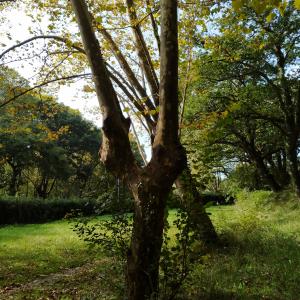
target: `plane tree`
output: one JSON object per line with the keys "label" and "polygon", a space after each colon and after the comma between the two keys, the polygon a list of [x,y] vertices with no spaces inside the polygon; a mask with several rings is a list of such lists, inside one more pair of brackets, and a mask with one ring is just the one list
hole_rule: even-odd
{"label": "plane tree", "polygon": [[[101,44],[103,56],[109,75],[121,104],[121,109],[130,114],[133,121],[131,128],[139,122],[144,130],[144,135],[149,135],[150,145],[154,140],[159,112],[159,92],[160,78],[159,74],[160,46],[159,32],[160,28],[160,12],[159,1],[147,1],[146,6],[143,1],[129,1],[111,4],[109,0],[99,4],[91,1],[89,7],[94,31]],[[66,6],[60,1],[38,1],[34,3],[30,2],[28,12],[35,20],[47,10],[51,22],[48,27],[48,34],[43,34],[32,29],[33,36],[8,48],[0,54],[0,59],[7,61],[13,58],[17,50],[31,49],[33,52],[32,56],[37,56],[41,51],[33,44],[41,40],[45,41],[42,58],[43,64],[38,70],[39,78],[35,85],[39,87],[49,83],[86,77],[85,91],[95,91],[90,79],[90,73],[87,69],[87,61],[86,52],[73,25],[69,27],[65,24],[75,24],[70,2]],[[178,43],[180,47],[179,57],[181,62],[187,61],[186,68],[180,70],[181,85],[180,86],[181,112],[184,105],[185,92],[188,86],[189,76],[187,76],[193,55],[193,46],[198,26],[204,25],[200,17],[206,12],[198,3],[193,4],[182,0],[179,4],[181,12],[181,19],[179,24],[180,36]],[[199,239],[209,242],[217,241],[217,236],[213,226],[201,203],[201,198],[188,168],[187,167],[175,181],[182,199],[182,206],[189,211],[190,219],[199,235]]]}
{"label": "plane tree", "polygon": [[[131,120],[123,116],[116,91],[113,86],[101,52],[101,49],[92,24],[92,19],[85,1],[71,1],[80,30],[83,44],[93,75],[96,90],[103,116],[103,138],[100,153],[100,158],[107,168],[117,176],[125,180],[134,197],[134,209],[133,230],[127,258],[127,282],[129,299],[145,299],[153,297],[158,293],[158,281],[159,263],[164,224],[164,211],[166,204],[166,199],[174,181],[185,165],[185,155],[178,137],[178,58],[177,25],[177,2],[166,0],[161,2],[160,74],[159,93],[153,95],[159,105],[159,117],[152,145],[152,157],[149,163],[143,168],[138,167],[130,146],[128,135]],[[153,85],[158,83],[154,74],[147,73]],[[130,17],[136,20],[136,16],[131,15],[134,9],[129,10]],[[134,33],[139,37],[139,29]],[[128,1],[129,8],[133,3]]]}

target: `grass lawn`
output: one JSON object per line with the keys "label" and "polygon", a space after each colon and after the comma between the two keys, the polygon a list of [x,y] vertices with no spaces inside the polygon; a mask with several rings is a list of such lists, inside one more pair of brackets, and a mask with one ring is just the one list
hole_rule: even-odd
{"label": "grass lawn", "polygon": [[[224,243],[223,247],[203,253],[202,263],[195,266],[186,282],[180,299],[284,299],[300,300],[300,229],[299,206],[294,203],[280,204],[268,203],[264,200],[270,195],[266,191],[249,194],[244,193],[240,195],[238,204],[234,206],[216,207],[209,208],[212,219]],[[0,299],[121,299],[113,292],[121,286],[122,280],[122,275],[118,273],[114,263],[111,258],[104,257],[97,249],[90,249],[72,232],[71,224],[66,221],[60,221],[43,224],[8,226],[0,228]],[[169,217],[171,221],[175,218],[175,211],[171,211]]]}

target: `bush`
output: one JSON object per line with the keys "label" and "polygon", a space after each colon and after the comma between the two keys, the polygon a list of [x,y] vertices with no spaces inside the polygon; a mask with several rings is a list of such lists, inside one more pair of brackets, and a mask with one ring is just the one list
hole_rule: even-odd
{"label": "bush", "polygon": [[95,214],[95,201],[82,199],[53,199],[49,200],[30,198],[24,198],[2,197],[0,200],[0,225],[19,223],[23,224],[28,223],[40,223],[64,218],[68,214],[70,214],[75,211],[81,211],[79,212],[85,216]]}

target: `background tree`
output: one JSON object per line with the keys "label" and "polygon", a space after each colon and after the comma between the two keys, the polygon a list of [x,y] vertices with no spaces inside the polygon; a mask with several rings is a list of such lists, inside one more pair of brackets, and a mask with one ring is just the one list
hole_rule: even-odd
{"label": "background tree", "polygon": [[[189,109],[190,121],[194,118],[197,127],[204,130],[202,134],[207,133],[209,140],[208,145],[219,144],[226,148],[230,147],[235,157],[244,162],[250,162],[254,164],[264,180],[273,190],[277,191],[285,187],[292,178],[297,190],[297,170],[299,170],[297,155],[299,147],[299,133],[297,127],[299,100],[299,77],[297,63],[299,48],[299,11],[295,10],[292,1],[286,4],[284,11],[281,6],[267,6],[260,12],[254,7],[246,3],[238,7],[235,11],[229,6],[224,6],[221,10],[221,17],[214,17],[215,32],[207,33],[204,39],[204,47],[199,52],[199,73],[196,79],[198,104],[191,105]],[[278,48],[283,56],[281,61]]]}
{"label": "background tree", "polygon": [[[54,101],[51,97],[44,95],[27,94],[1,109],[0,123],[1,127],[1,147],[0,152],[1,164],[5,173],[5,166],[10,166],[10,182],[8,188],[9,194],[15,195],[21,185],[27,184],[27,196],[29,183],[34,189],[35,193],[38,197],[47,198],[57,183],[61,185],[63,191],[71,175],[75,173],[71,195],[81,196],[84,190],[84,182],[90,178],[95,168],[95,158],[97,158],[100,141],[100,131],[95,126],[83,119],[78,112]],[[11,69],[3,69],[2,73],[5,80],[1,80],[1,94],[4,99],[15,88],[13,84],[16,79],[20,82],[22,78]],[[76,193],[74,190],[77,185]]]}

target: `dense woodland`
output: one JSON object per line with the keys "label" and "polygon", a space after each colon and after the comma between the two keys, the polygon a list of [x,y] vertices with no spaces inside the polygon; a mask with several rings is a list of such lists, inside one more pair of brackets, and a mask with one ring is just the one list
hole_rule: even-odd
{"label": "dense woodland", "polygon": [[[234,295],[211,287],[209,291],[195,283],[202,267],[213,262],[209,259],[232,245],[241,251],[252,246],[268,239],[259,232],[264,232],[266,224],[261,222],[261,215],[268,215],[277,231],[276,209],[262,204],[279,203],[293,219],[299,210],[300,184],[300,58],[300,0],[218,0],[208,1],[162,0],[88,1],[82,0],[0,1],[1,23],[9,25],[11,13],[21,12],[30,21],[23,40],[17,40],[9,27],[1,34],[0,58],[0,224],[45,222],[66,217],[74,221],[73,230],[85,243],[101,248],[97,252],[113,258],[114,271],[123,285],[110,299],[121,299],[118,293],[132,300],[153,299],[245,299],[274,298],[275,292],[262,289],[256,294],[247,295],[247,283]],[[93,113],[101,115],[101,129],[79,111],[64,104],[58,92],[65,86],[78,90],[76,101],[91,101],[92,97],[97,97],[100,109]],[[220,212],[211,206],[232,203],[244,212],[232,214],[239,224],[219,228]],[[294,245],[285,251],[295,256],[287,258],[295,263],[300,259],[295,253],[299,239],[296,226],[286,232]],[[287,294],[279,292],[278,299],[295,299],[296,289],[293,284],[285,289]],[[245,211],[249,212],[250,219],[242,218]],[[249,235],[248,230],[252,227],[256,237]],[[112,214],[107,220],[99,215]],[[105,299],[98,296],[92,295],[90,299]],[[58,300],[64,294],[52,296]],[[177,211],[176,219],[170,208]],[[188,295],[189,284],[192,292]]]}

